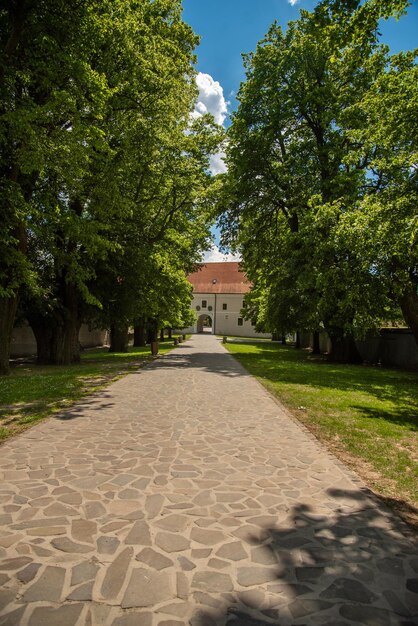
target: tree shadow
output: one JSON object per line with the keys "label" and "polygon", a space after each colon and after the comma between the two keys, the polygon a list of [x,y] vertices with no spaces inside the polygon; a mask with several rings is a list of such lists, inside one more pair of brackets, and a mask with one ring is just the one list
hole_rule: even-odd
{"label": "tree shadow", "polygon": [[387,421],[402,426],[402,427],[414,432],[418,431],[418,411],[413,407],[409,408],[401,407],[390,410],[377,409],[370,407],[358,405],[352,405],[352,408],[362,413],[363,416],[369,418]]}
{"label": "tree shadow", "polygon": [[191,368],[232,378],[249,376],[248,368],[252,374],[257,375],[272,383],[278,382],[297,385],[307,385],[311,388],[328,389],[337,392],[358,392],[374,396],[377,400],[393,402],[393,408],[380,410],[366,405],[351,405],[362,416],[384,420],[393,423],[411,431],[418,431],[418,412],[416,399],[418,395],[418,377],[413,374],[396,370],[353,365],[334,364],[326,362],[323,358],[311,357],[304,352],[269,342],[256,341],[247,343],[258,347],[257,353],[187,352],[187,346],[180,345],[177,349],[154,362],[154,366],[159,369],[176,367],[180,370]]}
{"label": "tree shadow", "polygon": [[[271,383],[283,383],[297,385],[307,385],[311,388],[326,389],[337,392],[359,392],[374,396],[377,400],[393,402],[395,406],[393,410],[376,411],[374,416],[371,412],[369,417],[378,417],[406,427],[411,430],[418,430],[418,411],[417,407],[418,387],[418,376],[414,373],[393,369],[360,365],[337,364],[328,362],[324,358],[311,357],[303,351],[270,343],[263,344],[260,342],[256,344],[257,352],[251,353],[233,353],[236,358],[255,375],[259,375]],[[369,407],[365,404],[354,407],[368,417]]]}
{"label": "tree shadow", "polygon": [[184,369],[193,369],[221,375],[229,378],[244,377],[249,377],[250,375],[244,367],[230,353],[202,352],[185,353],[181,350],[186,350],[187,346],[180,345],[174,351],[167,354],[161,359],[156,360],[152,365],[157,369],[173,368]]}
{"label": "tree shadow", "polygon": [[[309,504],[296,503],[282,527],[266,526],[247,540],[253,562],[254,573],[250,574],[237,564],[237,584],[233,587],[242,589],[217,599],[219,606],[197,608],[189,623],[193,626],[214,626],[227,624],[234,626],[265,626],[273,624],[277,626],[347,626],[355,624],[374,626],[413,626],[418,624],[418,550],[412,539],[405,534],[406,528],[381,502],[368,496],[367,492],[329,489],[327,493],[331,497],[328,515],[315,513]],[[254,584],[249,585],[252,576]]]}
{"label": "tree shadow", "polygon": [[70,421],[81,417],[85,417],[85,412],[100,411],[115,407],[115,402],[110,400],[112,397],[108,390],[100,390],[102,391],[97,391],[80,400],[76,401],[76,403],[68,408],[63,410],[58,413],[51,416],[55,419],[62,421]]}

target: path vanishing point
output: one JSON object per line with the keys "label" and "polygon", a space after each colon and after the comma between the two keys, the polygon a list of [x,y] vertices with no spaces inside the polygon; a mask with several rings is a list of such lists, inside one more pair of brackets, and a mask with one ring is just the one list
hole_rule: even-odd
{"label": "path vanishing point", "polygon": [[387,625],[410,626],[418,624],[418,550],[399,519],[369,494],[359,479],[328,452],[307,430],[288,415],[212,336],[195,336],[190,341],[136,373],[130,374],[56,418],[51,418],[0,447],[0,626],[207,626],[230,624],[234,626]]}

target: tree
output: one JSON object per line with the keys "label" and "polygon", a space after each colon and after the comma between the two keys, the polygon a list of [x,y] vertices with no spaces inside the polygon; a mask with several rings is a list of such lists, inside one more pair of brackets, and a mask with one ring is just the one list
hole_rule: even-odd
{"label": "tree", "polygon": [[418,68],[416,64],[417,51],[398,54],[392,58],[390,65],[358,104],[355,113],[368,121],[362,128],[352,130],[353,139],[364,146],[363,150],[372,152],[367,192],[339,227],[339,237],[350,237],[350,241],[361,248],[361,253],[393,300],[399,304],[406,322],[411,327],[418,345],[418,195],[417,191],[418,135],[416,121],[418,113]]}
{"label": "tree", "polygon": [[[64,221],[66,226],[71,215],[77,215],[79,181],[94,151],[100,151],[101,136],[96,122],[102,114],[108,95],[108,91],[102,75],[92,67],[91,60],[97,50],[95,45],[100,39],[99,3],[54,0],[36,3],[20,0],[1,7],[0,12],[0,194],[2,229],[0,244],[0,373],[7,372],[10,338],[21,288],[25,286],[31,289],[38,287],[36,270],[28,259],[28,238],[40,237],[50,219],[55,220],[58,211],[66,204]],[[60,208],[57,208],[58,195],[51,201],[52,191],[60,180],[69,183],[61,187]],[[63,283],[69,284],[66,276]]]}
{"label": "tree", "polygon": [[[15,118],[26,123],[25,132],[35,137],[41,152],[37,166],[30,164],[34,179],[20,226],[25,245],[15,263],[13,254],[20,245],[10,234],[5,242],[4,257],[13,261],[15,274],[21,265],[26,270],[14,284],[5,274],[3,293],[8,301],[16,303],[19,292],[23,291],[26,313],[38,340],[38,357],[42,362],[69,363],[79,360],[78,330],[83,319],[98,318],[99,309],[113,313],[109,320],[114,329],[126,326],[137,303],[135,288],[141,274],[148,276],[155,244],[166,241],[176,221],[179,239],[192,238],[189,265],[207,235],[200,212],[202,186],[208,181],[206,148],[217,141],[208,121],[191,126],[190,117],[196,95],[193,49],[199,40],[181,18],[180,0],[127,0],[69,3],[68,13],[59,14],[57,1],[51,8],[24,2],[23,28],[31,35],[29,45],[24,38],[15,66],[11,64],[10,77],[18,82],[23,71],[27,73],[37,94],[38,82],[46,82],[48,97],[29,120],[25,107],[32,111],[35,99],[24,100],[21,108],[13,112],[13,125],[5,116],[5,137],[12,147],[16,145]],[[54,47],[59,48],[58,67],[42,58],[52,58]],[[106,302],[116,294],[117,308]],[[10,89],[9,100],[15,104],[16,94]],[[77,34],[66,38],[67,29]],[[7,353],[2,354],[6,370]],[[50,49],[41,42],[49,41]]]}
{"label": "tree", "polygon": [[[387,48],[378,45],[378,23],[380,18],[401,14],[407,2],[388,2],[384,4],[371,0],[363,4],[354,0],[349,2],[329,1],[320,2],[312,13],[303,10],[298,21],[289,23],[286,33],[275,23],[254,54],[246,55],[247,81],[241,85],[238,97],[240,104],[231,126],[227,159],[229,169],[224,189],[229,206],[222,219],[225,229],[229,229],[242,251],[246,271],[257,287],[261,277],[264,310],[272,326],[282,330],[325,327],[332,341],[332,359],[355,360],[359,358],[352,334],[378,315],[388,302],[379,290],[379,281],[358,253],[333,236],[342,216],[349,212],[366,185],[371,152],[363,149],[347,131],[366,123],[364,117],[356,118],[355,106],[367,93],[384,70],[387,60]],[[370,297],[365,299],[363,288],[366,284]]]}

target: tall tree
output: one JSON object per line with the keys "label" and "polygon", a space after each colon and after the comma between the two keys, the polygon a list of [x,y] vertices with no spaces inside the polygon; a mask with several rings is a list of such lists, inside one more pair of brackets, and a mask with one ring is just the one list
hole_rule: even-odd
{"label": "tall tree", "polygon": [[[298,21],[289,23],[286,33],[275,23],[254,54],[246,55],[247,80],[241,87],[238,98],[240,103],[231,128],[228,152],[229,172],[224,190],[231,206],[223,216],[223,222],[237,238],[242,249],[245,266],[250,278],[266,286],[260,290],[268,300],[264,309],[275,326],[284,330],[323,325],[332,339],[332,358],[354,360],[358,357],[352,334],[360,323],[371,318],[385,302],[371,295],[379,295],[378,282],[356,253],[347,246],[336,247],[332,236],[335,226],[356,200],[366,180],[371,154],[351,139],[347,130],[364,122],[364,118],[354,120],[354,105],[362,99],[383,71],[387,60],[387,49],[378,44],[379,19],[402,13],[408,2],[342,2],[329,0],[319,3],[313,12],[302,11]],[[367,304],[375,307],[366,314],[365,297],[355,286],[357,281],[371,286]],[[281,298],[286,306],[276,306]]]}
{"label": "tall tree", "polygon": [[362,145],[364,150],[373,153],[370,162],[366,193],[339,225],[337,237],[344,238],[359,249],[362,256],[379,278],[381,286],[400,307],[406,322],[412,330],[418,345],[418,134],[416,121],[418,114],[418,67],[416,62],[418,51],[396,54],[386,71],[381,75],[355,109],[356,115],[368,121],[360,129],[352,128],[352,139]]}
{"label": "tall tree", "polygon": [[[22,172],[33,174],[33,182],[24,207],[16,199],[14,209],[25,247],[11,234],[4,242],[4,258],[10,261],[10,274],[21,272],[13,284],[5,273],[1,295],[15,306],[18,294],[24,288],[26,313],[38,340],[38,358],[43,362],[70,363],[78,360],[78,330],[84,317],[92,315],[92,308],[110,310],[107,301],[110,285],[119,294],[125,289],[125,299],[118,299],[132,309],[135,289],[128,293],[127,288],[142,274],[148,275],[153,242],[161,242],[176,222],[179,238],[193,230],[187,226],[195,222],[195,232],[190,260],[194,258],[196,246],[205,241],[206,233],[199,211],[201,188],[207,179],[205,149],[210,142],[214,146],[214,135],[207,124],[193,131],[189,120],[196,94],[193,50],[198,41],[191,28],[181,20],[181,0],[106,0],[102,2],[60,2],[56,0],[45,7],[43,3],[12,3],[9,13],[24,7],[23,26],[28,37],[22,38],[16,63],[10,63],[8,86],[13,78],[18,83],[26,72],[29,87],[19,109],[14,91],[6,92],[14,115],[4,116],[5,130],[3,135],[19,158]],[[14,129],[21,118],[32,143],[22,157],[22,148],[14,149],[19,138]],[[46,100],[40,103],[30,94],[37,93],[38,83],[45,84]],[[39,148],[39,161],[28,159],[35,147]],[[3,370],[7,369],[7,348],[3,353]],[[8,214],[7,221],[12,233],[14,220]],[[97,284],[105,284],[108,289],[99,293]],[[7,345],[5,328],[0,344]],[[98,278],[98,272],[107,271],[107,276]],[[61,3],[68,8],[60,13]],[[6,329],[13,323],[11,314]],[[59,47],[60,55],[52,54]]]}
{"label": "tall tree", "polygon": [[[92,67],[91,59],[95,52],[95,43],[100,34],[99,3],[52,0],[48,2],[31,2],[27,0],[19,0],[2,5],[0,12],[0,208],[3,227],[0,244],[0,373],[7,372],[10,340],[20,289],[25,285],[33,288],[36,284],[36,272],[28,258],[28,236],[34,236],[51,218],[55,219],[57,203],[33,203],[35,194],[47,197],[46,188],[61,178],[78,180],[93,152],[101,141],[96,122],[102,114],[108,93],[102,75]],[[76,182],[71,182],[72,189],[62,187],[61,204],[65,193],[68,207],[78,201],[75,192]]]}

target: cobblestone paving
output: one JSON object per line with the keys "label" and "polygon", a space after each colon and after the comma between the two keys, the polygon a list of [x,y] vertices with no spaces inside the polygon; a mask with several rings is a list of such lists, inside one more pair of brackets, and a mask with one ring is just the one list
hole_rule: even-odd
{"label": "cobblestone paving", "polygon": [[354,476],[322,448],[310,434],[289,417],[211,336],[197,336],[152,366],[124,378],[67,413],[64,419],[50,419],[4,445],[0,450],[0,626],[155,626],[268,625],[417,625],[418,553],[398,519],[368,496]]}

